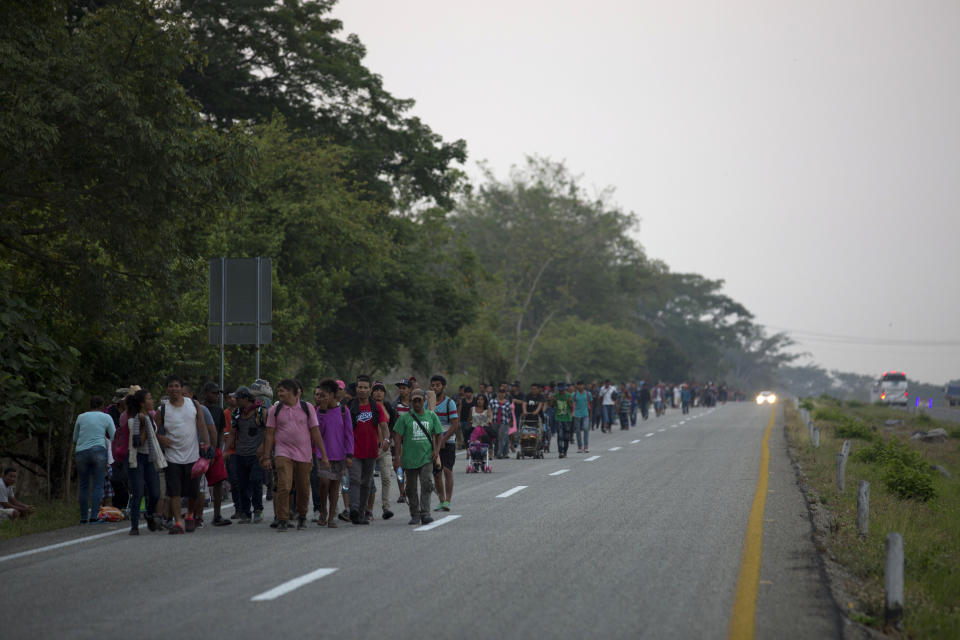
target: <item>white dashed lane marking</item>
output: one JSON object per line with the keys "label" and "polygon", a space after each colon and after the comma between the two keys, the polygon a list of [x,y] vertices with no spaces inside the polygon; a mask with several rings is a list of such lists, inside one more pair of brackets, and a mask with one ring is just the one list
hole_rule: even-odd
{"label": "white dashed lane marking", "polygon": [[435,521],[429,524],[421,526],[413,530],[416,532],[428,531],[435,528],[451,522],[461,517],[460,515],[449,515],[445,517]]}
{"label": "white dashed lane marking", "polygon": [[651,437],[655,435],[653,432],[650,432],[645,434],[645,437]]}
{"label": "white dashed lane marking", "polygon": [[621,449],[623,447],[617,446],[609,449],[608,450],[612,452],[613,451],[617,451]]}
{"label": "white dashed lane marking", "polygon": [[552,476],[557,476],[561,475],[570,471],[569,469],[562,469],[549,474],[547,475]]}
{"label": "white dashed lane marking", "polygon": [[527,488],[528,487],[524,485],[520,485],[515,487],[496,496],[496,498],[506,498],[515,494]]}
{"label": "white dashed lane marking", "polygon": [[631,441],[631,444],[635,444],[640,442],[639,438]]}
{"label": "white dashed lane marking", "polygon": [[276,599],[296,589],[336,572],[337,568],[322,568],[286,582],[251,598],[251,601],[267,601]]}
{"label": "white dashed lane marking", "polygon": [[588,462],[596,460],[600,458],[602,456],[598,455],[595,455],[584,459],[585,462]]}

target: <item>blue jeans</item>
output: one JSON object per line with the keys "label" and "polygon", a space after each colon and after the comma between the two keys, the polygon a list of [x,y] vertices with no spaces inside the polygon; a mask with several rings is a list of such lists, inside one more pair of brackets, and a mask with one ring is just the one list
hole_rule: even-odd
{"label": "blue jeans", "polygon": [[138,528],[140,513],[140,503],[146,487],[146,513],[148,518],[153,516],[160,496],[159,477],[153,465],[149,460],[149,454],[137,453],[137,468],[128,468],[128,476],[132,490],[132,503],[130,511],[131,526],[132,530]]}
{"label": "blue jeans", "polygon": [[[107,462],[106,450],[104,446],[91,447],[93,448],[75,452],[78,477],[78,496],[81,522],[97,518],[103,494]],[[92,508],[93,514],[91,519],[90,512]]]}
{"label": "blue jeans", "polygon": [[497,455],[501,456],[505,456],[507,455],[509,440],[509,431],[510,425],[507,423],[497,424]]}
{"label": "blue jeans", "polygon": [[251,513],[251,508],[256,512],[261,512],[263,508],[262,488],[263,472],[256,455],[244,456],[235,454],[230,457],[234,461],[238,483],[240,499],[238,509],[240,513],[249,517]]}
{"label": "blue jeans", "polygon": [[614,420],[615,410],[615,405],[602,405],[602,411],[603,425],[605,429],[609,429],[612,424]]}
{"label": "blue jeans", "polygon": [[632,404],[630,410],[630,426],[636,426],[637,422],[637,417],[638,407],[636,404]]}
{"label": "blue jeans", "polygon": [[576,437],[578,448],[584,448],[588,447],[590,427],[590,416],[584,416],[580,417],[574,416],[573,421],[573,427]]}

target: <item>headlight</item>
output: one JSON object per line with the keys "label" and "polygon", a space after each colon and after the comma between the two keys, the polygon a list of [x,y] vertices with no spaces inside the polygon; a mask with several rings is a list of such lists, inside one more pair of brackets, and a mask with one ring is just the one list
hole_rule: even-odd
{"label": "headlight", "polygon": [[763,396],[757,396],[756,401],[756,402],[758,405],[762,405],[764,402],[765,401]]}
{"label": "headlight", "polygon": [[772,404],[776,402],[777,398],[775,395],[771,394],[769,397],[769,403],[771,403]]}

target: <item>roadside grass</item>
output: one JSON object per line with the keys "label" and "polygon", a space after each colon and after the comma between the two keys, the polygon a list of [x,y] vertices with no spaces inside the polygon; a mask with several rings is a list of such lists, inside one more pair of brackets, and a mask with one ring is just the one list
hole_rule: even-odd
{"label": "roadside grass", "polygon": [[34,501],[36,509],[32,516],[26,519],[7,520],[0,524],[0,540],[7,540],[30,534],[63,528],[77,524],[79,520],[79,508],[74,501],[57,500],[45,501]]}
{"label": "roadside grass", "polygon": [[[833,514],[826,536],[827,552],[855,577],[856,583],[843,585],[856,602],[848,603],[848,615],[859,622],[879,628],[883,627],[885,542],[888,533],[899,532],[904,538],[905,566],[904,633],[911,638],[960,638],[960,443],[956,438],[934,444],[910,441],[911,432],[920,429],[925,431],[941,426],[951,431],[950,426],[923,414],[915,416],[899,410],[869,405],[846,406],[814,400],[813,423],[821,429],[820,449],[815,449],[797,410],[786,403],[787,430],[792,448],[816,498]],[[927,500],[898,498],[885,481],[891,475],[890,464],[871,455],[857,456],[857,452],[882,444],[897,452],[901,448],[887,443],[894,438],[906,449],[905,460],[917,463],[928,478],[934,495]],[[870,515],[868,536],[861,538],[856,531],[858,481],[870,482]],[[851,452],[846,471],[846,492],[840,496],[836,488],[835,456],[845,439],[851,440]],[[947,478],[928,467],[941,464],[953,477]],[[888,426],[886,420],[903,420],[900,424]]]}

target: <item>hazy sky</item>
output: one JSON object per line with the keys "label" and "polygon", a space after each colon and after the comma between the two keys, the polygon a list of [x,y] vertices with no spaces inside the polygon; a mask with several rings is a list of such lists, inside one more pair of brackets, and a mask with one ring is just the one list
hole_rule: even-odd
{"label": "hazy sky", "polygon": [[725,290],[772,330],[789,329],[814,362],[826,367],[875,375],[889,369],[904,370],[913,379],[937,383],[960,377],[960,144],[960,1],[905,1],[652,2],[491,0],[476,3],[451,0],[343,0],[333,13],[368,47],[367,67],[383,76],[388,91],[417,101],[414,113],[445,138],[467,140],[472,176],[482,159],[501,177],[529,153],[564,161],[587,185],[616,188],[615,201],[642,219],[635,234],[650,256],[665,261],[673,271],[690,271],[726,281]]}

